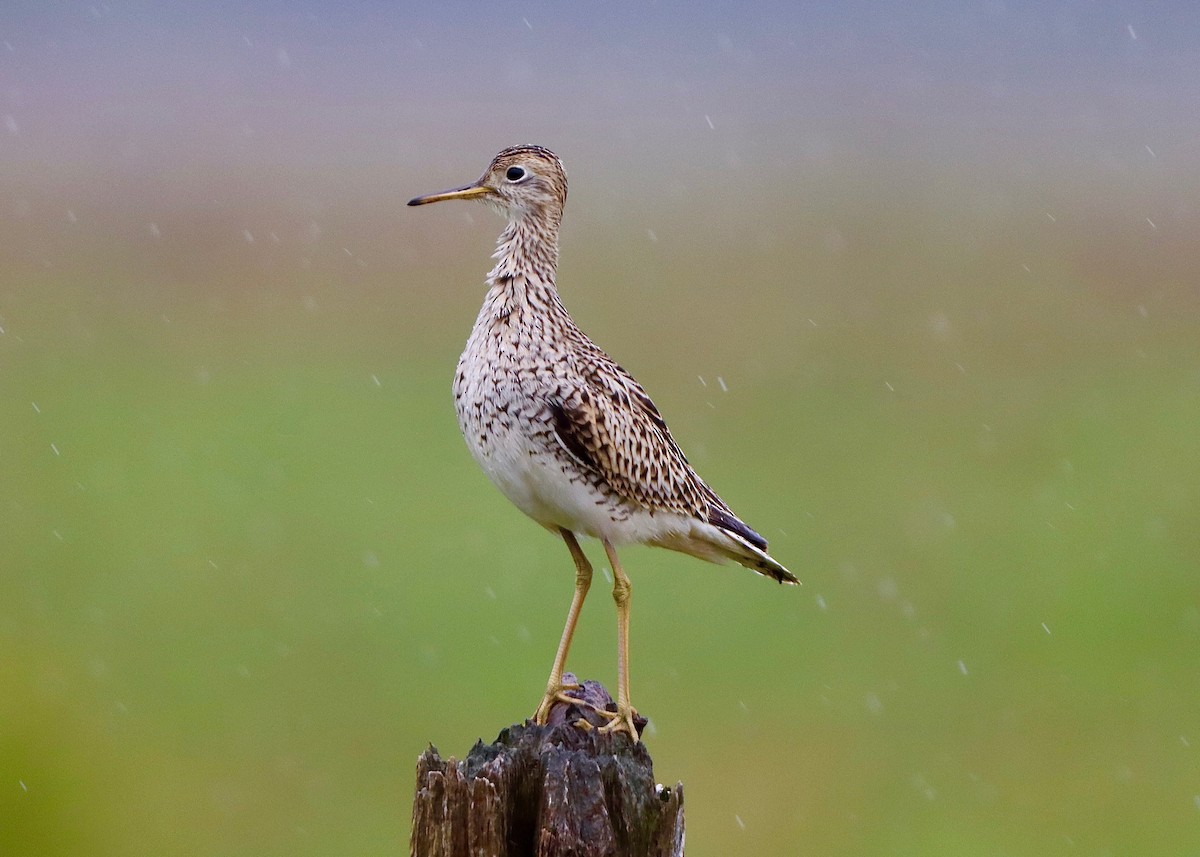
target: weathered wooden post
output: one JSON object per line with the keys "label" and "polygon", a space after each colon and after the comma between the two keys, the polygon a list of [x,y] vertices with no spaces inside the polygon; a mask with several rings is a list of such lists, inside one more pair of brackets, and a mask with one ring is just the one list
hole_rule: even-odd
{"label": "weathered wooden post", "polygon": [[607,721],[589,706],[614,709],[610,695],[598,682],[589,681],[573,693],[583,704],[560,703],[553,708],[546,727],[528,723],[506,727],[492,745],[475,744],[464,761],[443,760],[432,746],[418,758],[410,857],[684,857],[683,784],[669,788],[655,784],[651,759],[643,743],[634,743],[627,735],[602,733],[595,728]]}

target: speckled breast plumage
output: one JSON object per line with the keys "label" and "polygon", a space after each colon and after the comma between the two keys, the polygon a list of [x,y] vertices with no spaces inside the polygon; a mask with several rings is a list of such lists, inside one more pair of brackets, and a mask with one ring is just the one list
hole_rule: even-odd
{"label": "speckled breast plumage", "polygon": [[539,290],[525,283],[516,289],[504,281],[492,285],[458,365],[453,387],[458,420],[468,448],[488,477],[512,503],[540,524],[552,528],[562,527],[591,535],[601,535],[605,521],[625,520],[630,514],[629,504],[609,489],[597,475],[583,470],[559,440],[555,431],[554,404],[570,397],[572,361],[567,345],[558,336],[563,319],[555,319],[539,299]]}

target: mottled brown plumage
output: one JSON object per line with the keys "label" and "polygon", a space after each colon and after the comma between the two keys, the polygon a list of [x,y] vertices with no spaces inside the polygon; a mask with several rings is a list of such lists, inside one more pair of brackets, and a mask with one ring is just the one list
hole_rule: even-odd
{"label": "mottled brown plumage", "polygon": [[635,542],[670,548],[715,562],[733,560],[780,582],[797,583],[795,577],[767,553],[767,541],[742,522],[691,467],[653,402],[637,381],[588,338],[574,322],[560,300],[555,284],[559,228],[567,191],[566,173],[556,155],[540,146],[520,146],[501,151],[476,183],[412,200],[410,206],[451,199],[480,199],[508,218],[495,255],[497,263],[487,278],[488,292],[458,366],[453,387],[459,423],[472,455],[500,490],[526,514],[564,539],[576,564],[576,592],[545,695],[534,716],[541,723],[564,690],[561,679],[575,623],[591,580],[591,567],[578,545],[576,535],[599,537],[613,566],[619,630],[618,712],[610,727],[635,733],[628,697],[628,608],[630,585],[616,557],[615,546]]}

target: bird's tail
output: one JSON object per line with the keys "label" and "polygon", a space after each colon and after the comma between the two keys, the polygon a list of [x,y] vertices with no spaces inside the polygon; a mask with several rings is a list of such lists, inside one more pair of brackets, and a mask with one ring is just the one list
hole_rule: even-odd
{"label": "bird's tail", "polygon": [[759,573],[772,578],[780,583],[799,584],[798,579],[768,553],[768,541],[743,522],[718,498],[710,507],[707,517],[710,524],[718,530],[720,536],[715,545],[723,555]]}
{"label": "bird's tail", "polygon": [[722,554],[748,568],[773,579],[782,584],[786,583],[796,585],[801,583],[792,573],[768,553],[765,539],[761,543],[761,547],[738,534],[718,527],[717,529],[728,545],[719,544],[715,545]]}
{"label": "bird's tail", "polygon": [[766,540],[725,509],[710,511],[708,522],[694,521],[687,531],[656,540],[655,544],[715,563],[723,563],[731,560],[783,584],[799,584],[799,580],[768,553]]}

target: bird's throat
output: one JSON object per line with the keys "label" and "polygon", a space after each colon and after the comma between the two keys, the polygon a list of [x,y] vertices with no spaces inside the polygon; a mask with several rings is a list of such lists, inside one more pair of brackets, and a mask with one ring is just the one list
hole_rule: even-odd
{"label": "bird's throat", "polygon": [[556,286],[557,248],[557,225],[527,217],[510,221],[500,236],[494,257],[498,261],[487,278],[489,289],[480,318],[495,335],[506,337],[532,317],[560,317],[569,318],[559,298]]}
{"label": "bird's throat", "polygon": [[497,264],[488,276],[489,285],[495,286],[506,280],[512,282],[522,280],[532,283],[548,284],[552,289],[555,281],[558,258],[558,224],[545,218],[529,215],[510,220],[501,234],[493,258],[497,259]]}

